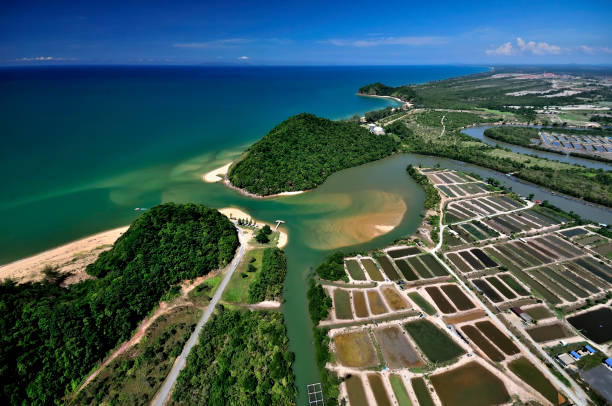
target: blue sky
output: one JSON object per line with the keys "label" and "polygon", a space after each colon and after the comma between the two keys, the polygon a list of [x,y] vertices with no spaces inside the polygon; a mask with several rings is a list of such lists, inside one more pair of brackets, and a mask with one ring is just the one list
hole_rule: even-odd
{"label": "blue sky", "polygon": [[69,64],[227,64],[279,65],[414,64],[544,64],[549,63],[612,64],[612,1],[436,1],[422,2],[366,1],[220,1],[121,1],[52,1],[6,0],[0,6],[0,65]]}

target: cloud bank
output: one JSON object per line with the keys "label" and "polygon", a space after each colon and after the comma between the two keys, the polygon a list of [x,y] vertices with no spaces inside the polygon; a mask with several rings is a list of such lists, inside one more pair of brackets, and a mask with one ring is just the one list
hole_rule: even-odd
{"label": "cloud bank", "polygon": [[526,41],[519,37],[517,37],[514,46],[511,42],[507,42],[494,49],[485,50],[486,55],[504,56],[523,55],[535,55],[539,56],[546,55],[557,55],[561,53],[561,47],[544,42]]}

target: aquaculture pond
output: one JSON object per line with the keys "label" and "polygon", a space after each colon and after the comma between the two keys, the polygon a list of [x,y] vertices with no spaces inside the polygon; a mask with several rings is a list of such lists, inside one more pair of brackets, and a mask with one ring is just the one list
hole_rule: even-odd
{"label": "aquaculture pond", "polygon": [[569,323],[587,337],[596,343],[601,344],[612,340],[612,310],[608,307],[601,307],[601,308],[580,314],[576,316],[568,318]]}
{"label": "aquaculture pond", "polygon": [[521,357],[508,364],[509,369],[522,380],[543,395],[548,400],[554,404],[561,404],[563,397],[551,383],[533,364],[524,357]]}
{"label": "aquaculture pond", "polygon": [[346,379],[345,382],[350,403],[353,406],[369,406],[367,401],[363,384],[360,377],[354,375]]}
{"label": "aquaculture pond", "polygon": [[502,381],[478,362],[473,361],[462,366],[437,375],[430,376],[430,379],[443,406],[487,406],[505,403],[509,401],[510,397]]}
{"label": "aquaculture pond", "polygon": [[422,319],[405,324],[405,328],[416,343],[428,359],[432,362],[441,362],[448,361],[464,353],[464,351],[443,331],[430,322]]}

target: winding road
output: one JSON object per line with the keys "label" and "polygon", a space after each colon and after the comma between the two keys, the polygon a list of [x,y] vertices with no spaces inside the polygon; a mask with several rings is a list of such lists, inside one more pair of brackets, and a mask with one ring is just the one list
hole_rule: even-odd
{"label": "winding road", "polygon": [[151,406],[162,406],[166,403],[170,396],[177,379],[180,372],[186,365],[186,360],[188,355],[197,342],[201,331],[203,327],[209,319],[221,297],[233,274],[245,253],[247,244],[246,237],[241,229],[236,227],[239,235],[240,245],[238,253],[231,262],[229,271],[221,282],[209,304],[179,356],[176,359],[171,370],[151,403]]}

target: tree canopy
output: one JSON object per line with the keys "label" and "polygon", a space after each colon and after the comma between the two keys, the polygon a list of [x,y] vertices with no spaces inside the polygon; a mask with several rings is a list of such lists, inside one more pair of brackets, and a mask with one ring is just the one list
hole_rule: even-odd
{"label": "tree canopy", "polygon": [[388,156],[395,150],[397,144],[391,137],[371,134],[368,130],[354,123],[346,122],[339,122],[317,117],[311,114],[303,113],[286,119],[248,149],[244,157],[236,162],[229,171],[229,179],[233,185],[259,195],[268,195],[288,191],[294,191],[311,189],[321,184],[333,173],[346,168],[356,166]]}
{"label": "tree canopy", "polygon": [[74,390],[90,370],[113,348],[130,337],[140,321],[157,305],[164,294],[180,281],[203,275],[226,264],[232,259],[239,244],[237,233],[232,223],[217,211],[200,205],[168,203],[154,207],[138,218],[123,236],[117,240],[112,249],[102,254],[88,269],[89,274],[98,277],[63,288],[48,281],[18,285],[13,282],[0,283],[0,364],[1,398],[8,404],[44,405],[58,403],[65,394]]}
{"label": "tree canopy", "polygon": [[187,359],[186,367],[180,373],[172,396],[173,404],[180,405],[287,405],[295,404],[297,395],[292,367],[294,355],[289,349],[282,313],[278,312],[246,311],[237,311],[224,309],[207,323],[202,330],[198,344],[192,350]]}

